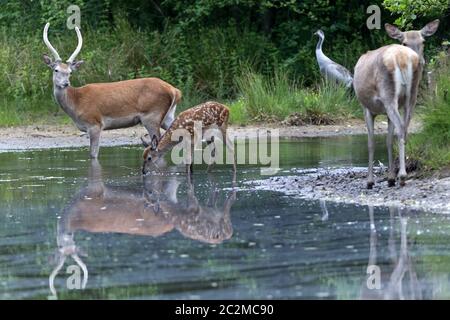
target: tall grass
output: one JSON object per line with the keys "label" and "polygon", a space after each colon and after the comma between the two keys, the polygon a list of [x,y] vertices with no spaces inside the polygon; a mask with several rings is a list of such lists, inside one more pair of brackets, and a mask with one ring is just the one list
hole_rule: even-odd
{"label": "tall grass", "polygon": [[423,130],[419,133],[411,136],[407,146],[408,153],[413,160],[418,160],[425,171],[430,170],[450,169],[450,76],[450,65],[448,57],[446,61],[443,60],[436,72],[438,72],[437,79],[437,95],[428,97],[425,101],[422,111],[423,123]]}
{"label": "tall grass", "polygon": [[[266,76],[255,73],[248,69],[237,79],[237,86],[241,96],[237,103],[231,106],[236,107],[240,111],[240,117],[235,120],[242,121],[278,121],[283,120],[292,115],[296,115],[298,121],[309,124],[329,124],[353,117],[359,117],[361,114],[359,105],[357,101],[353,96],[350,90],[334,83],[324,81],[315,88],[306,88],[291,78],[288,73],[282,69],[278,68],[270,76]],[[245,106],[245,113],[241,112]]]}

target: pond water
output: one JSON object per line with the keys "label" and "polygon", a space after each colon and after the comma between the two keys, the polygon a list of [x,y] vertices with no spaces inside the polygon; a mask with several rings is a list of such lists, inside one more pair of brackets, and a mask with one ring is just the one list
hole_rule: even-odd
{"label": "pond water", "polygon": [[[142,148],[138,147],[102,148],[99,162],[87,161],[87,148],[0,153],[0,299],[211,299],[296,298],[321,299],[420,298],[427,299],[450,298],[450,216],[389,208],[377,208],[298,199],[275,192],[255,191],[246,182],[261,178],[258,165],[239,166],[237,188],[233,190],[230,166],[216,166],[208,177],[203,168],[195,168],[192,185],[188,183],[182,169],[168,166],[168,174],[149,175],[144,181],[140,173]],[[280,142],[281,168],[280,175],[285,175],[296,169],[335,166],[367,166],[366,137],[351,137],[306,139]],[[379,137],[376,159],[386,163],[384,139]]]}

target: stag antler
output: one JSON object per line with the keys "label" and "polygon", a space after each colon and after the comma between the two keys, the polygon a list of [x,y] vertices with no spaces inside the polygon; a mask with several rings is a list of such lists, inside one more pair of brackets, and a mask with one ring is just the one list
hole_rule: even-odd
{"label": "stag antler", "polygon": [[78,27],[76,26],[75,25],[75,30],[77,34],[78,42],[78,44],[75,50],[68,60],[67,61],[69,64],[73,62],[81,50],[83,42],[82,36],[80,31]]}
{"label": "stag antler", "polygon": [[[47,23],[44,28],[43,37],[44,42],[53,55],[56,61],[62,61],[56,49],[53,47],[48,39],[48,31],[50,24],[51,23]],[[82,36],[80,31],[78,27],[76,25],[75,30],[77,34],[78,41],[78,45],[73,53],[67,61],[68,64],[73,63],[75,59],[81,50],[83,42]]]}
{"label": "stag antler", "polygon": [[64,221],[60,221],[57,226],[57,243],[58,247],[57,254],[59,258],[58,262],[56,266],[53,270],[49,277],[49,287],[54,299],[57,298],[57,293],[54,285],[54,281],[57,275],[63,266],[65,261],[69,255],[71,256],[77,264],[83,271],[83,279],[81,288],[85,289],[88,279],[88,270],[86,265],[79,256],[79,253],[82,253],[75,243],[73,239],[73,234],[71,234],[64,232],[64,225]]}
{"label": "stag antler", "polygon": [[60,254],[58,263],[55,268],[52,272],[49,277],[49,287],[52,294],[54,298],[57,298],[57,293],[54,285],[54,281],[56,277],[56,276],[59,272],[64,264],[65,260],[66,260],[66,256]]}
{"label": "stag antler", "polygon": [[55,48],[52,46],[48,39],[48,30],[50,23],[47,23],[45,26],[43,33],[43,38],[44,42],[53,55],[56,61],[62,61],[62,60],[59,55]]}

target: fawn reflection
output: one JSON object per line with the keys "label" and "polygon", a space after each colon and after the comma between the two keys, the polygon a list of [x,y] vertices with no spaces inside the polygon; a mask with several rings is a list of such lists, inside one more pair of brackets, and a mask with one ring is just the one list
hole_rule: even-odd
{"label": "fawn reflection", "polygon": [[[88,277],[87,267],[80,257],[82,252],[75,242],[74,235],[79,230],[94,233],[119,233],[157,237],[174,230],[178,231],[185,237],[206,243],[217,244],[231,238],[233,231],[230,215],[231,208],[236,199],[236,193],[234,185],[228,193],[222,206],[218,206],[220,192],[211,175],[207,176],[210,187],[209,199],[203,206],[195,194],[194,185],[189,177],[185,179],[170,173],[171,168],[166,168],[163,160],[158,166],[158,173],[146,175],[143,182],[143,188],[130,188],[105,185],[102,176],[102,168],[97,160],[92,160],[89,170],[88,185],[82,188],[63,210],[62,217],[58,220],[57,231],[57,263],[49,278],[50,292],[56,297],[54,282],[55,278],[69,256],[73,258],[83,272],[83,280],[80,288],[85,288]],[[179,199],[179,193],[185,193],[185,199]]]}
{"label": "fawn reflection", "polygon": [[[374,211],[373,206],[369,206],[369,213],[370,225],[368,270],[374,266],[378,268],[379,274],[375,273],[368,279],[364,283],[361,290],[361,299],[398,299],[402,300],[407,299],[422,299],[422,294],[420,286],[414,266],[413,260],[409,252],[407,233],[408,217],[404,210],[397,208],[389,208],[390,218],[390,225],[388,243],[389,258],[391,266],[385,265],[377,265],[378,261],[377,252],[377,239],[378,237],[376,225],[374,218]],[[397,238],[394,230],[399,230],[400,234],[400,243],[398,248]],[[398,218],[394,218],[397,212]],[[375,278],[379,276],[379,279]]]}

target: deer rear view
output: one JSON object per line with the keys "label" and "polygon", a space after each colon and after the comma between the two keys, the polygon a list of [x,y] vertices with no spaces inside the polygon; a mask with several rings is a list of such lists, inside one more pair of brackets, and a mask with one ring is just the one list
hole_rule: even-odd
{"label": "deer rear view", "polygon": [[[368,52],[360,57],[355,68],[354,87],[357,98],[364,107],[365,119],[368,130],[369,163],[367,188],[371,189],[374,184],[373,171],[374,149],[374,120],[377,115],[386,114],[388,118],[388,132],[387,141],[389,164],[388,186],[395,186],[396,181],[393,154],[393,138],[395,133],[398,139],[399,162],[400,166],[398,175],[401,186],[405,185],[406,176],[405,159],[405,146],[408,128],[416,102],[419,84],[422,74],[424,62],[423,54],[424,38],[433,35],[438,28],[439,19],[431,22],[419,31],[402,32],[390,24],[384,25],[389,36],[400,41],[403,46],[397,44],[385,46],[373,51]],[[398,111],[403,109],[403,115]]]}
{"label": "deer rear view", "polygon": [[159,139],[160,135],[160,127],[167,129],[173,121],[177,105],[181,98],[181,92],[171,85],[158,78],[146,78],[108,83],[100,83],[90,84],[77,88],[70,86],[70,77],[73,71],[77,70],[83,62],[74,60],[81,50],[83,41],[80,30],[75,27],[78,38],[78,46],[67,62],[63,63],[58,53],[49,41],[47,36],[49,23],[44,27],[43,38],[46,45],[54,57],[54,61],[47,55],[43,56],[44,63],[53,70],[53,90],[55,98],[60,106],[71,118],[80,130],[89,134],[90,140],[90,158],[98,158],[100,135],[102,130],[106,130],[130,127],[142,123],[147,130],[150,136]]}

